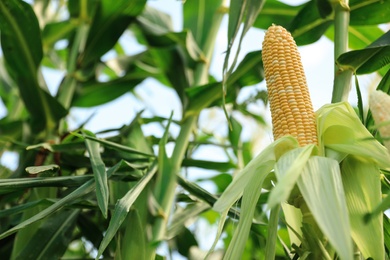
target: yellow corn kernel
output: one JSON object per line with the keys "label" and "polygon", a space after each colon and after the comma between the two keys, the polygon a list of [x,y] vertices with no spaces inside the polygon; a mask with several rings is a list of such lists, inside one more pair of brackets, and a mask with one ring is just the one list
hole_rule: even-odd
{"label": "yellow corn kernel", "polygon": [[284,27],[273,25],[267,29],[263,43],[262,56],[264,68],[272,119],[274,140],[289,134],[296,137],[301,147],[310,144],[317,144],[317,134],[316,129],[315,116],[311,100],[309,94],[305,76],[299,53],[295,42],[290,33]]}
{"label": "yellow corn kernel", "polygon": [[376,125],[383,140],[385,146],[390,152],[390,96],[385,93],[381,91],[372,91],[369,96],[369,106],[371,110],[372,115]]}

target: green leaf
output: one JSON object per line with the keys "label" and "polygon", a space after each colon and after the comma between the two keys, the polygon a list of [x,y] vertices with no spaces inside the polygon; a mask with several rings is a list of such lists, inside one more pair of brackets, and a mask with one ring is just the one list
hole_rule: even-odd
{"label": "green leaf", "polygon": [[390,1],[386,0],[378,1],[379,0],[371,1],[352,0],[349,2],[350,10],[350,25],[374,25],[379,24],[386,23],[390,21]]}
{"label": "green leaf", "polygon": [[127,28],[132,21],[134,21],[134,17],[140,14],[143,10],[147,0],[133,0],[135,1],[120,0],[113,2],[110,0],[103,0],[97,3],[98,5],[89,31],[84,53],[83,53],[81,62],[84,66],[88,66],[92,62],[94,62],[113,47],[117,42],[119,38]]}
{"label": "green leaf", "polygon": [[307,3],[299,12],[291,23],[290,27],[287,28],[291,33],[298,46],[299,45],[304,45],[312,43],[318,40],[325,32],[332,23],[332,17],[321,18],[321,16],[317,7],[315,0],[312,0]]}
{"label": "green leaf", "polygon": [[145,157],[152,157],[152,158],[156,157],[154,154],[148,153],[123,145],[114,142],[108,141],[103,139],[88,135],[85,135],[84,138],[101,144],[108,148],[110,148],[115,150],[122,151],[127,153],[131,153],[144,156]]}
{"label": "green leaf", "polygon": [[266,29],[273,24],[281,25],[286,28],[289,28],[290,24],[293,19],[298,13],[298,12],[302,7],[302,5],[298,6],[292,6],[276,0],[267,0],[264,5],[257,18],[253,25],[255,27],[263,29]]}
{"label": "green leaf", "polygon": [[75,202],[76,200],[85,196],[94,190],[95,186],[94,184],[94,180],[89,180],[65,197],[59,200],[54,204],[48,207],[41,211],[37,214],[22,222],[18,224],[12,228],[0,234],[0,239],[4,238],[16,232],[21,229],[22,229],[35,222],[43,219],[60,209]]}
{"label": "green leaf", "polygon": [[[231,3],[232,5],[229,12],[228,39],[228,45],[224,61],[223,68],[223,79],[222,83],[224,95],[222,96],[223,100],[223,107],[225,104],[225,93],[227,90],[226,83],[228,79],[232,73],[236,65],[241,47],[242,42],[245,35],[252,26],[255,20],[262,8],[265,1],[259,0],[244,0],[240,1],[235,1]],[[237,51],[235,53],[234,58],[230,66],[229,64],[230,54],[231,51],[241,24],[242,23],[244,24],[238,43]],[[224,106],[225,115],[227,115],[227,112]]]}
{"label": "green leaf", "polygon": [[72,101],[72,106],[79,107],[91,107],[101,105],[114,100],[115,99],[132,90],[147,77],[150,75],[145,73],[141,72],[139,73],[130,73],[125,76],[124,77],[106,82],[100,82],[94,81],[83,84],[76,92],[74,99]]}
{"label": "green leaf", "polygon": [[175,237],[175,240],[177,244],[178,250],[179,253],[184,256],[190,258],[191,256],[191,252],[190,254],[191,248],[192,247],[198,247],[198,243],[193,233],[188,229],[184,227],[180,233]]}
{"label": "green leaf", "polygon": [[206,210],[210,209],[210,205],[206,204],[208,203],[201,202],[200,203],[196,203],[186,206],[186,208],[175,211],[175,212],[172,218],[171,224],[168,229],[167,232],[167,238],[169,239],[173,238],[183,230],[190,220],[195,221],[201,213],[206,211]]}
{"label": "green leaf", "polygon": [[7,0],[0,2],[0,14],[2,18],[0,21],[1,37],[1,44],[9,73],[13,77],[17,84],[21,96],[26,107],[29,112],[32,119],[32,127],[33,131],[40,131],[48,125],[51,129],[56,122],[68,113],[57,101],[46,92],[39,87],[37,74],[39,65],[43,55],[39,24],[34,12],[29,4],[23,1]]}
{"label": "green leaf", "polygon": [[127,217],[126,222],[129,223],[133,223],[130,225],[126,225],[126,229],[123,238],[121,246],[117,248],[116,252],[116,256],[118,256],[122,259],[147,259],[147,249],[148,245],[145,240],[146,226],[138,211],[139,210],[130,210]]}
{"label": "green leaf", "polygon": [[[205,59],[192,34],[190,31],[183,31],[181,32],[169,32],[165,34],[160,35],[145,34],[149,45],[153,47],[175,47],[175,45],[179,45],[186,53],[192,60],[193,62],[197,62]],[[206,62],[205,60],[201,62]]]}
{"label": "green leaf", "polygon": [[264,80],[264,69],[263,67],[261,51],[252,51],[254,52],[249,52],[239,64],[233,73],[232,73],[227,82],[228,87],[228,91],[233,91],[229,86],[234,84],[238,84],[240,88],[247,86],[254,85]]}
{"label": "green leaf", "polygon": [[323,149],[322,154],[327,154],[326,157],[332,157],[340,161],[348,154],[354,155],[377,164],[385,168],[389,166],[390,160],[389,155],[385,147],[375,140],[368,130],[364,126],[349,103],[345,102],[330,104],[322,107],[316,112],[317,116],[317,125],[319,136],[319,143],[320,149]]}
{"label": "green leaf", "polygon": [[132,189],[127,192],[125,196],[118,200],[115,206],[114,212],[102,242],[101,241],[96,259],[98,259],[103,252],[111,241],[114,236],[117,232],[123,222],[126,218],[130,209],[134,202],[138,197],[145,187],[153,177],[157,170],[157,165],[155,162],[144,176]]}
{"label": "green leaf", "polygon": [[102,159],[101,159],[99,143],[88,139],[86,139],[85,142],[87,150],[89,155],[96,184],[96,195],[99,207],[104,217],[107,218],[108,205],[109,195],[108,180],[106,168],[104,163]]}
{"label": "green leaf", "polygon": [[249,184],[255,179],[264,179],[268,174],[274,166],[275,162],[284,152],[292,149],[298,146],[297,142],[294,138],[290,137],[283,137],[274,142],[265,149],[238,173],[234,178],[231,184],[227,188],[215,204],[214,203],[213,209],[219,212],[223,212],[228,209],[242,196],[243,192]]}
{"label": "green leaf", "polygon": [[[354,50],[358,49],[362,49],[366,47],[376,40],[377,39],[384,34],[383,30],[381,29],[377,26],[349,26],[348,29],[349,34],[348,37],[348,44],[349,48]],[[332,25],[326,33],[325,32],[326,37],[327,37],[333,41],[334,41],[334,28]]]}
{"label": "green leaf", "polygon": [[229,129],[228,135],[230,143],[233,147],[233,150],[236,156],[238,156],[241,141],[240,138],[242,131],[242,127],[240,123],[232,116],[230,118],[231,125],[231,129]]}
{"label": "green leaf", "polygon": [[334,247],[341,259],[353,259],[353,252],[352,241],[350,237],[350,225],[348,215],[348,211],[343,188],[343,183],[341,179],[340,169],[338,162],[332,159],[318,156],[313,156],[308,161],[298,181],[298,186],[306,203],[314,217],[318,225],[322,231],[329,240],[330,244]]}
{"label": "green leaf", "polygon": [[[261,55],[261,51],[255,51],[247,54],[227,80],[227,99],[235,100],[238,92],[238,88],[259,83],[264,79],[264,74]],[[223,94],[221,82],[214,82],[209,84],[193,87],[185,91],[190,99],[190,103],[186,111],[186,117],[190,115],[197,114],[203,109],[215,104],[215,102],[222,100],[222,94]]]}
{"label": "green leaf", "polygon": [[76,224],[77,217],[80,211],[75,209],[71,211],[67,210],[53,215],[46,219],[44,223],[39,228],[30,241],[15,257],[15,259],[46,259],[55,258],[57,259],[62,257],[72,239],[72,234]]}
{"label": "green leaf", "polygon": [[290,151],[284,154],[278,161],[275,165],[275,173],[277,177],[278,181],[274,188],[272,190],[267,202],[267,206],[270,210],[283,202],[287,201],[288,198],[302,172],[302,170],[305,166],[311,155],[315,146],[313,145],[308,145],[308,146],[297,148]]}
{"label": "green leaf", "polygon": [[276,206],[276,207],[272,208],[270,212],[269,222],[267,227],[268,227],[266,248],[265,249],[265,259],[275,259],[275,251],[276,247],[277,237],[278,224],[280,207]]}
{"label": "green leaf", "polygon": [[35,201],[24,203],[25,204],[15,206],[11,208],[5,209],[0,211],[0,218],[2,218],[10,216],[17,214],[22,213],[27,210],[38,205],[43,204],[47,202],[46,200],[35,200]]}
{"label": "green leaf", "polygon": [[325,0],[316,0],[317,7],[320,14],[321,18],[325,18],[331,14],[333,10],[332,11],[332,6],[330,2],[331,1]]}
{"label": "green leaf", "polygon": [[345,70],[350,69],[354,71],[358,74],[364,74],[373,72],[381,68],[386,65],[390,63],[390,32],[387,32],[371,44],[364,49],[352,51],[343,54],[337,59],[337,63],[341,68]]}
{"label": "green leaf", "polygon": [[204,0],[189,0],[184,2],[183,9],[183,25],[184,29],[189,29],[192,33],[197,43],[201,50],[205,51],[207,46],[208,45],[212,45],[210,42],[211,38],[210,35],[216,33],[211,25],[216,22],[216,14],[223,15],[223,10],[221,10],[222,0],[216,0],[212,1]]}
{"label": "green leaf", "polygon": [[[272,159],[265,162],[260,163],[256,160],[261,158],[261,156],[255,158],[252,162],[256,162],[260,165],[255,168],[250,167],[248,171],[246,176],[240,176],[241,178],[251,180],[241,189],[242,195],[242,199],[240,216],[240,220],[224,257],[226,259],[241,259],[243,253],[245,248],[246,242],[248,238],[250,229],[253,219],[256,206],[256,203],[260,197],[262,184],[265,178],[271,170],[273,168],[274,162]],[[218,206],[218,200],[214,207]],[[271,151],[271,156],[274,155]],[[233,182],[237,179],[233,179]],[[228,190],[230,186],[225,190]],[[244,172],[246,168],[242,171]],[[267,150],[266,148],[264,152]]]}
{"label": "green leaf", "polygon": [[383,245],[384,241],[383,232],[383,220],[382,215],[373,216],[370,222],[364,224],[364,218],[365,214],[372,211],[381,201],[381,186],[380,175],[378,167],[374,164],[357,159],[349,155],[342,163],[341,174],[347,203],[349,212],[349,216],[352,232],[352,237],[357,246],[365,258],[380,259],[384,259],[385,254]]}
{"label": "green leaf", "polygon": [[154,35],[160,35],[173,31],[173,26],[171,18],[169,15],[152,7],[148,6],[147,5],[141,14],[141,15],[137,16],[137,20],[138,22],[142,27],[144,31]]}
{"label": "green leaf", "polygon": [[34,12],[30,5],[23,1],[5,0],[0,2],[0,13],[2,17],[0,22],[1,36],[1,42],[5,59],[7,60],[7,65],[12,69],[13,73],[24,75],[36,80],[36,74],[43,55],[39,24]]}
{"label": "green leaf", "polygon": [[231,162],[221,162],[202,160],[188,159],[184,159],[182,162],[182,166],[185,167],[197,167],[201,168],[206,169],[221,171],[228,171],[228,170],[236,168],[236,165]]}
{"label": "green leaf", "polygon": [[43,46],[46,50],[50,48],[58,41],[65,38],[68,38],[72,32],[76,29],[78,24],[74,22],[67,20],[65,21],[50,23],[46,24],[43,30],[42,35]]}

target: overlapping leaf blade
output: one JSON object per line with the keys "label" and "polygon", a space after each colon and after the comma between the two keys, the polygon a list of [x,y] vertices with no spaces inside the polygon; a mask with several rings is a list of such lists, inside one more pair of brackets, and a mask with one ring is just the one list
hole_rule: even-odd
{"label": "overlapping leaf blade", "polygon": [[87,150],[89,154],[95,181],[96,181],[96,195],[99,207],[104,217],[107,218],[108,206],[109,195],[108,180],[107,172],[103,161],[100,154],[99,143],[91,140],[86,139],[85,142]]}
{"label": "overlapping leaf blade", "polygon": [[298,185],[303,197],[315,219],[317,224],[328,239],[337,252],[341,259],[349,260],[353,260],[353,252],[352,241],[350,237],[350,225],[348,215],[348,211],[339,168],[338,162],[332,159],[318,156],[313,156],[308,161],[298,181]]}
{"label": "overlapping leaf blade", "polygon": [[370,73],[376,71],[389,63],[390,59],[390,32],[387,32],[380,37],[375,41],[365,48],[360,50],[351,51],[343,54],[336,60],[340,68],[346,69],[350,69],[354,71],[358,74],[363,74]]}
{"label": "overlapping leaf blade", "polygon": [[40,88],[37,75],[39,66],[43,56],[41,37],[38,21],[30,5],[22,1],[8,0],[0,2],[0,15],[3,17],[0,19],[1,39],[1,43],[8,69],[11,76],[16,82],[25,105],[33,120],[32,127],[34,131],[41,131],[48,123],[52,128],[56,121],[66,115],[67,111],[50,95]]}
{"label": "overlapping leaf blade", "polygon": [[357,246],[365,258],[380,259],[384,259],[385,254],[384,249],[383,222],[382,215],[380,214],[372,217],[372,219],[367,223],[364,222],[364,218],[365,214],[372,211],[381,201],[381,186],[379,169],[375,164],[359,160],[349,155],[342,163],[341,174],[349,213],[349,217],[351,225],[352,237]]}
{"label": "overlapping leaf blade", "polygon": [[[344,155],[350,154],[369,160],[383,167],[388,167],[390,161],[388,152],[385,147],[381,145],[378,141],[374,139],[367,129],[363,125],[350,104],[346,102],[326,105],[320,108],[317,112],[317,121],[318,133],[320,133],[319,140],[319,144],[324,153],[326,152],[328,157],[335,156],[334,158],[340,162]],[[337,154],[331,151],[337,151]]]}
{"label": "overlapping leaf blade", "polygon": [[137,182],[133,188],[127,192],[125,196],[118,200],[115,206],[114,212],[107,230],[102,242],[101,241],[96,259],[98,259],[103,252],[111,241],[126,218],[129,212],[130,208],[143,190],[157,171],[156,163],[155,162],[141,180]]}

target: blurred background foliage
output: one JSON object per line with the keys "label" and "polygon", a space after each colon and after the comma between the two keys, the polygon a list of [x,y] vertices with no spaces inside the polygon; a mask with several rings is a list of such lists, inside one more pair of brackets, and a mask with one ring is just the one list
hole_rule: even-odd
{"label": "blurred background foliage", "polygon": [[[267,29],[272,23],[284,26],[292,33],[298,45],[312,44],[324,35],[333,41],[334,9],[328,0],[311,0],[297,6],[274,0],[234,0],[230,2],[221,0],[183,0],[183,30],[174,31],[171,16],[150,6],[146,0],[36,0],[32,1],[2,0],[0,4],[0,35],[1,39],[0,96],[7,113],[0,120],[0,156],[12,152],[18,156],[15,169],[0,164],[0,255],[5,259],[86,259],[102,256],[106,259],[150,259],[175,258],[202,259],[210,246],[219,216],[211,207],[230,182],[235,172],[243,168],[258,152],[257,144],[269,127],[261,111],[255,111],[250,107],[264,107],[267,102],[266,90],[260,89],[241,100],[237,98],[245,87],[256,85],[264,80],[260,48],[237,59],[243,37],[250,28]],[[172,90],[180,101],[179,111],[161,116],[139,111],[128,124],[94,133],[84,127],[88,120],[72,127],[69,121],[75,108],[93,108],[111,102],[130,92],[141,103],[149,101],[140,98],[135,89],[150,77]],[[353,68],[359,75],[379,70],[380,75],[387,75],[390,38],[382,29],[390,20],[390,0],[373,1],[351,0],[350,5],[349,45],[350,49],[362,49],[382,36],[380,43],[369,53],[363,49],[366,59],[359,52],[344,56],[338,63],[345,68]],[[257,209],[243,259],[264,259],[268,218],[264,208],[268,194],[265,190]],[[210,65],[215,54],[215,43],[222,19],[228,16],[226,63],[219,65],[225,76],[220,80],[210,74]],[[226,110],[228,117],[221,123],[226,135],[206,131],[200,127],[199,117],[202,112],[222,111],[223,106]],[[232,236],[239,214],[240,201],[232,211],[216,251],[210,255],[211,259],[220,259]],[[277,259],[291,259],[285,248],[289,240],[285,223],[280,223],[276,252]],[[46,69],[63,72],[63,78],[54,90],[48,88],[50,79],[45,73]],[[248,122],[254,123],[256,129],[249,138],[242,139],[243,127]],[[209,149],[220,153],[200,160],[196,155]],[[143,49],[135,54],[127,54],[133,41]],[[202,169],[201,178],[191,173],[192,169]],[[158,107],[173,101],[161,98]],[[239,46],[231,52],[233,45]],[[386,231],[389,225],[385,220]]]}

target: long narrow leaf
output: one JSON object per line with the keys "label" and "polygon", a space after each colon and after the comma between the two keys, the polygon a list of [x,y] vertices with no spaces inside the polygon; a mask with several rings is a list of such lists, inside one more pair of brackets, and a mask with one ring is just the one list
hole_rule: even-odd
{"label": "long narrow leaf", "polygon": [[385,252],[384,252],[383,221],[382,215],[373,216],[371,220],[367,223],[364,222],[364,218],[365,214],[372,211],[381,201],[381,188],[380,173],[378,167],[372,163],[359,160],[351,156],[349,156],[343,161],[341,170],[342,170],[341,178],[342,177],[349,214],[352,232],[352,237],[357,246],[365,258],[380,259],[384,259]]}
{"label": "long narrow leaf", "polygon": [[277,207],[272,208],[270,214],[268,226],[267,241],[265,251],[265,259],[274,259],[275,257],[275,253],[277,237],[277,233],[279,216],[280,206],[275,206]]}
{"label": "long narrow leaf", "polygon": [[127,192],[125,196],[118,200],[115,206],[114,212],[112,217],[108,228],[102,242],[101,241],[96,259],[99,259],[100,256],[104,251],[118,230],[125,219],[131,207],[136,199],[155,174],[157,170],[157,163],[154,163],[149,170],[144,176],[131,190]]}
{"label": "long narrow leaf", "polygon": [[99,147],[99,143],[86,139],[85,142],[87,150],[88,151],[96,183],[96,194],[99,207],[104,217],[107,218],[109,194],[107,175],[105,165],[101,158]]}
{"label": "long narrow leaf", "polygon": [[309,145],[302,148],[298,148],[284,154],[278,161],[275,166],[275,172],[278,179],[278,182],[273,190],[272,190],[267,203],[269,209],[273,208],[277,205],[281,203],[286,201],[296,183],[314,148],[314,145]]}
{"label": "long narrow leaf", "polygon": [[72,239],[72,234],[76,224],[78,214],[80,213],[80,210],[74,210],[70,211],[66,211],[53,215],[46,220],[39,228],[27,245],[23,249],[14,259],[51,259],[53,258],[58,259],[63,255]]}
{"label": "long narrow leaf", "polygon": [[29,225],[30,224],[42,219],[57,211],[65,206],[72,204],[77,199],[85,196],[94,190],[95,186],[94,184],[94,180],[91,179],[71,193],[65,197],[61,199],[56,203],[43,210],[37,214],[23,222],[8,230],[1,234],[0,235],[0,239],[8,236]]}
{"label": "long narrow leaf", "polygon": [[289,150],[298,146],[297,142],[294,138],[290,137],[283,137],[274,142],[263,151],[255,158],[242,170],[237,174],[230,185],[229,185],[221,196],[214,205],[213,209],[220,212],[223,212],[229,208],[242,196],[243,192],[246,188],[254,179],[265,178],[267,174],[271,171],[276,161],[278,154],[280,155]]}
{"label": "long narrow leaf", "polygon": [[350,226],[347,207],[343,188],[339,166],[338,162],[332,159],[323,157],[313,156],[309,160],[298,181],[298,185],[303,197],[315,219],[319,227],[329,240],[330,244],[335,248],[341,259],[348,260],[353,260],[353,252],[352,241],[350,237]]}

